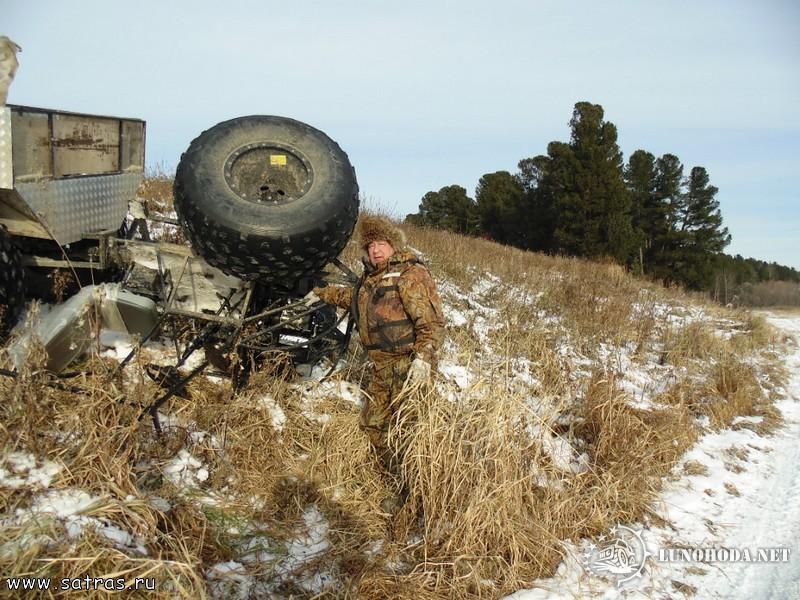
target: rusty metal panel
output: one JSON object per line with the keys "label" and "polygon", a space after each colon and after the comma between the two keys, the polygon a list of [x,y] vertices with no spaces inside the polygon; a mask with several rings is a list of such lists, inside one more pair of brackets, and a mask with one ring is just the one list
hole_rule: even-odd
{"label": "rusty metal panel", "polygon": [[124,173],[93,177],[80,177],[28,183],[18,183],[16,187],[18,192],[32,210],[39,214],[57,241],[62,244],[75,242],[88,233],[118,228],[126,214],[129,200],[135,197],[136,191],[143,179],[143,173]]}
{"label": "rusty metal panel", "polygon": [[52,117],[52,136],[54,176],[59,177],[75,175],[86,175],[116,172],[120,170],[120,120],[76,115],[55,113]]}
{"label": "rusty metal panel", "polygon": [[32,181],[52,176],[52,151],[50,141],[49,120],[47,114],[32,112],[13,112],[12,116],[13,150],[13,168],[16,181]]}
{"label": "rusty metal panel", "polygon": [[12,143],[11,130],[11,112],[9,108],[5,107],[0,107],[0,188],[7,189],[11,189],[13,185]]}
{"label": "rusty metal panel", "polygon": [[122,127],[121,154],[121,170],[127,172],[144,171],[145,135],[144,122],[124,120],[121,125]]}

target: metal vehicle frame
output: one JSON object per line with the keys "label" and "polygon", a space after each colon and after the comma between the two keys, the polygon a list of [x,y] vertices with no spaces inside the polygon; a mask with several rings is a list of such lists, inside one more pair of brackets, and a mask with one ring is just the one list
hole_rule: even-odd
{"label": "metal vehicle frame", "polygon": [[[175,364],[166,368],[153,365],[149,373],[166,391],[142,409],[141,418],[150,414],[157,431],[161,431],[157,410],[209,365],[212,345],[221,356],[236,354],[256,363],[276,351],[292,354],[300,362],[315,363],[324,356],[335,354],[331,371],[349,342],[353,322],[343,332],[339,329],[347,315],[337,318],[335,310],[324,305],[309,307],[297,299],[321,281],[322,274],[278,288],[227,276],[185,247],[171,244],[120,239],[119,228],[144,176],[145,121],[21,106],[0,107],[0,221],[21,244],[26,267],[86,269],[93,273],[115,266],[123,267],[122,287],[157,301],[159,320],[118,366],[119,371],[130,362],[145,342],[160,332],[171,332],[177,355]],[[207,357],[185,376],[177,372],[200,347],[207,349]],[[188,319],[199,332],[180,346],[178,322]],[[338,282],[356,283],[356,275],[337,259],[332,262],[343,272]],[[238,386],[247,375],[240,370],[230,374]],[[335,283],[338,277],[327,274],[324,279]],[[80,246],[79,254],[70,246]]]}

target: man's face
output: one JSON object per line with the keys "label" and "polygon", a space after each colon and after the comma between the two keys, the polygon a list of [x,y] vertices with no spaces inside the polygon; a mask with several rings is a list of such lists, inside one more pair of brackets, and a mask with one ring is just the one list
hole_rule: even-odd
{"label": "man's face", "polygon": [[368,258],[373,267],[376,267],[388,260],[395,252],[393,247],[386,241],[373,241],[367,246]]}

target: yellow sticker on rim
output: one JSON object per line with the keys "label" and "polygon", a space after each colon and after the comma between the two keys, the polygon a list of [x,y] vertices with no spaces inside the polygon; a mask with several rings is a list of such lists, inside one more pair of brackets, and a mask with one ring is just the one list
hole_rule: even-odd
{"label": "yellow sticker on rim", "polygon": [[287,162],[287,158],[286,155],[270,155],[270,165],[275,166],[285,166]]}

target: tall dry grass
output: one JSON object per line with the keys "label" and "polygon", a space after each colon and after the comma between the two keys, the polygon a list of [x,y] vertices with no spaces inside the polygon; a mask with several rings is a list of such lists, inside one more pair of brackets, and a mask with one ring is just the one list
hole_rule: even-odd
{"label": "tall dry grass", "polygon": [[[358,408],[339,388],[360,385],[364,369],[353,352],[350,367],[327,382],[301,382],[282,360],[271,361],[236,395],[227,384],[200,378],[188,384],[189,399],[176,398],[169,404],[164,436],[156,436],[148,419],[138,420],[142,408],[160,392],[143,374],[143,358],[116,375],[113,362],[93,357],[79,367],[82,374],[68,382],[79,391],[59,390],[41,369],[41,350],[34,351],[19,377],[0,379],[2,452],[25,451],[63,466],[50,490],[84,490],[98,500],[83,515],[131,533],[147,551],[119,547],[91,525],[69,540],[63,518],[20,519],[45,492],[34,487],[0,489],[0,565],[5,576],[155,576],[160,585],[155,597],[245,596],[367,598],[497,598],[552,573],[564,555],[563,541],[600,535],[616,523],[653,519],[652,506],[663,479],[702,432],[704,416],[713,427],[729,426],[736,415],[761,415],[773,427],[778,420],[763,387],[777,389],[784,374],[766,351],[775,335],[761,319],[699,303],[677,290],[664,290],[631,277],[616,265],[527,253],[488,241],[408,226],[411,245],[420,250],[441,287],[447,309],[466,315],[463,324],[449,323],[444,361],[469,373],[467,385],[441,380],[435,388],[409,390],[391,435],[402,454],[411,498],[395,521],[381,512],[381,501],[394,492],[358,423]],[[648,406],[635,405],[621,384],[623,358],[626,366],[666,368],[674,383]],[[212,566],[236,560],[252,580],[208,581]],[[184,482],[174,483],[173,466],[183,452],[202,464],[209,477],[199,479],[191,466]],[[312,507],[324,520],[324,543],[299,560],[296,551],[314,531]],[[361,251],[351,242],[342,256],[355,266]],[[703,311],[688,320],[685,305]],[[723,323],[734,335],[719,335]]]}
{"label": "tall dry grass", "polygon": [[[203,545],[197,524],[185,518],[196,509],[187,504],[175,504],[166,514],[150,503],[136,475],[152,458],[149,446],[152,436],[137,425],[139,407],[132,396],[120,392],[122,384],[112,378],[113,366],[96,358],[83,365],[84,374],[70,381],[70,386],[80,391],[67,391],[53,386],[54,382],[42,369],[44,356],[33,352],[19,378],[0,380],[3,459],[12,452],[30,453],[42,460],[54,461],[62,469],[50,487],[50,493],[82,491],[95,499],[81,511],[81,518],[94,519],[81,536],[69,530],[69,521],[57,518],[52,511],[36,514],[27,513],[40,495],[35,488],[0,488],[0,502],[4,525],[0,531],[0,569],[5,577],[51,577],[54,581],[85,576],[116,578],[155,577],[163,588],[185,597],[205,597],[205,586],[202,575],[196,568]],[[118,528],[146,541],[147,553],[120,549],[97,531],[96,525]],[[86,592],[86,597],[105,597],[105,591]]]}

